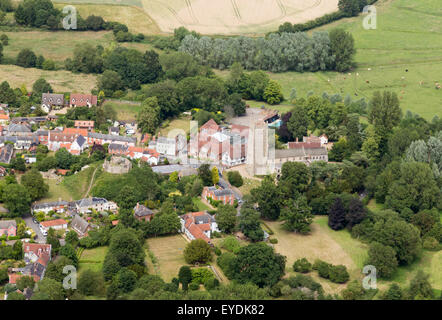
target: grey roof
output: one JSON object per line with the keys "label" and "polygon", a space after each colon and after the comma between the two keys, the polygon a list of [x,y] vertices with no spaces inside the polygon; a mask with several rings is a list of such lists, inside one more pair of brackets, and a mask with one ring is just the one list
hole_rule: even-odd
{"label": "grey roof", "polygon": [[43,116],[39,116],[41,117],[15,117],[11,119],[12,124],[13,123],[26,122],[44,122],[48,120],[48,118]]}
{"label": "grey roof", "polygon": [[9,144],[6,144],[0,151],[0,162],[9,164],[11,160],[13,152],[13,145]]}
{"label": "grey roof", "polygon": [[67,202],[62,200],[62,201],[49,202],[43,203],[35,204],[32,206],[33,210],[39,210],[63,205],[66,206],[70,203]]}
{"label": "grey roof", "polygon": [[43,104],[56,105],[63,105],[64,103],[64,96],[63,94],[59,94],[43,93],[42,96],[42,102]]}
{"label": "grey roof", "polygon": [[228,189],[218,189],[215,187],[209,187],[208,189],[213,192],[216,196],[220,196],[229,195],[233,194],[232,190]]}
{"label": "grey roof", "polygon": [[31,132],[31,127],[25,124],[11,123],[8,127],[8,131],[11,132],[27,132],[25,133]]}
{"label": "grey roof", "polygon": [[110,145],[109,143],[108,150],[119,150],[125,152],[123,151],[127,151],[128,147],[128,146],[115,143],[111,143]]}
{"label": "grey roof", "polygon": [[173,144],[177,141],[173,138],[171,138],[163,137],[162,136],[157,139],[157,143],[169,144]]}
{"label": "grey roof", "polygon": [[79,215],[75,215],[72,221],[71,222],[71,227],[83,234],[86,233],[88,226],[89,228],[89,223],[81,217]]}
{"label": "grey roof", "polygon": [[197,224],[204,224],[208,223],[215,222],[215,218],[212,216],[206,213],[205,215],[196,216],[194,217],[196,225]]}
{"label": "grey roof", "polygon": [[86,137],[85,139],[82,135],[79,135],[76,140],[77,143],[80,147],[83,146],[86,141]]}
{"label": "grey roof", "polygon": [[275,150],[275,158],[297,157],[305,157],[312,156],[327,155],[328,153],[327,149],[325,147],[321,147],[319,148],[305,148],[283,149],[279,149]]}
{"label": "grey roof", "polygon": [[34,134],[37,136],[47,136],[49,135],[49,131],[45,130],[37,130]]}
{"label": "grey roof", "polygon": [[111,132],[115,132],[119,133],[119,128],[117,127],[110,127],[109,130]]}
{"label": "grey roof", "polygon": [[148,208],[143,205],[136,204],[138,205],[134,207],[134,214],[139,217],[150,216],[148,215],[153,215],[153,212]]}
{"label": "grey roof", "polygon": [[107,203],[108,201],[108,200],[104,198],[92,197],[90,198],[86,198],[76,201],[76,204],[80,207],[84,207],[88,208],[94,205],[102,203]]}
{"label": "grey roof", "polygon": [[15,227],[17,226],[17,224],[15,220],[0,220],[0,229],[8,229],[11,225]]}
{"label": "grey roof", "polygon": [[123,136],[119,136],[107,134],[103,134],[94,132],[89,132],[88,135],[88,137],[97,139],[101,139],[115,141],[119,141],[131,143],[136,143],[136,138]]}

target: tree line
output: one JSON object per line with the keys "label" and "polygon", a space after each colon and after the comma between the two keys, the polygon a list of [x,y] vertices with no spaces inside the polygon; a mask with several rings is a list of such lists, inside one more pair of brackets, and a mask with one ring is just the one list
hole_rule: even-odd
{"label": "tree line", "polygon": [[271,34],[264,38],[252,38],[248,37],[212,38],[207,36],[199,37],[192,35],[185,36],[178,50],[190,54],[203,64],[219,69],[226,69],[237,61],[247,70],[265,70],[276,72],[296,71],[300,72],[307,71],[333,70],[344,71],[350,68],[355,51],[353,36],[339,28],[330,32],[315,32],[310,36],[305,33],[289,33]]}

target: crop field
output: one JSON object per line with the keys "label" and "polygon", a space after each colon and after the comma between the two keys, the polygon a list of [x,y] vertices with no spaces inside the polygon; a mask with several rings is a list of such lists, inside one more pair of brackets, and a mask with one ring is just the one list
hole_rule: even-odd
{"label": "crop field", "polygon": [[144,11],[140,0],[109,0],[111,1],[103,0],[94,0],[90,1],[76,0],[72,0],[68,1],[64,0],[65,1],[53,1],[57,4],[55,6],[60,9],[69,4],[74,6],[81,17],[85,19],[90,15],[98,15],[102,17],[107,21],[114,21],[126,24],[131,32],[135,33],[154,34],[162,33],[160,29],[154,20]]}
{"label": "crop field", "polygon": [[[127,19],[121,22],[128,24],[129,29],[137,30],[144,33],[171,33],[176,28],[183,26],[189,29],[205,34],[231,34],[264,33],[274,30],[281,24],[287,21],[299,23],[305,22],[337,10],[338,0],[216,0],[212,1],[200,0],[68,0],[58,0],[57,3],[77,5],[81,14],[81,9],[89,6],[98,5],[97,10],[91,12],[116,21]],[[118,12],[109,9],[110,5],[118,8]],[[144,14],[143,21],[138,20],[140,14]],[[125,13],[124,5],[131,13]],[[134,10],[138,10],[141,12],[136,15]]]}

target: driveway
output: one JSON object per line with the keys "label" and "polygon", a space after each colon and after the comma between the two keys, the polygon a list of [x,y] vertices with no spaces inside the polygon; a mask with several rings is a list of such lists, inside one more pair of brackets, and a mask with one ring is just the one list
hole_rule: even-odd
{"label": "driveway", "polygon": [[38,224],[33,222],[32,217],[29,213],[28,215],[27,215],[23,218],[27,226],[28,227],[30,228],[35,232],[37,236],[35,240],[39,243],[46,243],[46,238],[42,233],[40,229]]}

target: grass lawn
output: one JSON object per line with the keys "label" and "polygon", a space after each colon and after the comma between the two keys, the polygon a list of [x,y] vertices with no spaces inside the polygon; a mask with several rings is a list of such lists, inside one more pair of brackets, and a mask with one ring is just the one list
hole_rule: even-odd
{"label": "grass lawn", "polygon": [[197,207],[199,211],[211,210],[211,208],[209,206],[202,202],[200,198],[197,197],[192,199],[193,202]]}
{"label": "grass lawn", "polygon": [[66,201],[73,200],[71,195],[68,189],[67,190],[63,184],[64,183],[57,184],[57,180],[53,179],[47,179],[46,178],[45,183],[49,185],[49,190],[47,196],[38,202],[48,202],[57,201],[61,199]]}
{"label": "grass lawn", "polygon": [[65,177],[63,183],[63,188],[67,189],[73,199],[77,200],[87,196],[86,193],[91,182],[92,177],[94,172],[96,168],[102,165],[101,161],[90,165],[90,167],[73,175]]}
{"label": "grass lawn", "polygon": [[136,120],[138,114],[141,108],[142,107],[138,104],[133,104],[121,102],[114,100],[106,100],[103,105],[105,108],[109,108],[113,109],[116,113],[117,117],[117,120],[124,121],[132,121]]}
{"label": "grass lawn", "polygon": [[0,78],[7,80],[12,88],[19,88],[24,84],[29,92],[30,90],[31,92],[33,83],[39,78],[43,78],[50,83],[55,92],[78,92],[89,93],[96,85],[96,76],[89,74],[74,74],[68,71],[63,70],[53,71],[48,71],[32,68],[24,68],[13,65],[0,65]]}
{"label": "grass lawn", "polygon": [[173,278],[177,276],[181,266],[186,265],[184,258],[183,252],[187,244],[186,239],[181,235],[175,235],[173,236],[150,238],[146,240],[149,248],[146,252],[147,257],[150,251],[153,256],[154,256],[156,261],[154,262],[157,272],[166,282],[170,282]]}
{"label": "grass lawn", "polygon": [[[362,268],[362,262],[366,253],[366,246],[360,242],[351,238],[348,231],[335,232],[327,227],[326,217],[315,217],[312,227],[312,232],[308,235],[302,235],[287,231],[282,228],[281,222],[269,221],[264,222],[273,230],[274,234],[270,237],[278,239],[278,243],[274,245],[275,250],[279,253],[287,257],[286,270],[288,275],[294,274],[292,267],[295,260],[305,257],[312,263],[318,258],[332,264],[337,265],[341,264],[346,266],[352,279],[356,279],[361,278],[360,268]],[[346,284],[335,284],[318,276],[316,271],[309,272],[309,275],[322,284],[326,292],[331,293],[336,293],[345,288]]]}
{"label": "grass lawn", "polygon": [[170,120],[168,120],[164,121],[160,130],[160,134],[163,136],[167,136],[169,132],[176,129],[181,130],[182,130],[187,133],[186,134],[190,132],[190,125],[191,117],[189,116],[181,116],[181,117]]}
{"label": "grass lawn", "polygon": [[242,177],[243,179],[243,185],[237,189],[241,192],[243,196],[249,194],[251,190],[260,186],[261,182],[261,181],[257,179],[253,179]]}
{"label": "grass lawn", "polygon": [[79,261],[79,271],[80,273],[85,270],[88,269],[94,271],[101,271],[103,266],[103,264],[108,248],[107,246],[102,246],[104,247],[99,247],[91,249],[85,249],[82,254]]}

